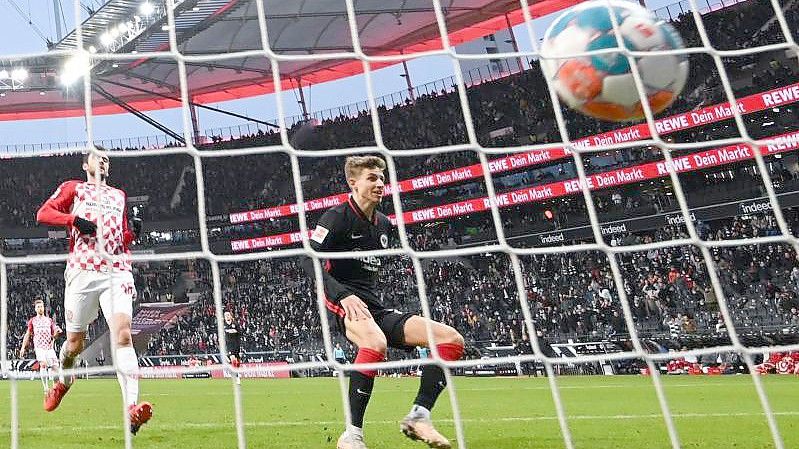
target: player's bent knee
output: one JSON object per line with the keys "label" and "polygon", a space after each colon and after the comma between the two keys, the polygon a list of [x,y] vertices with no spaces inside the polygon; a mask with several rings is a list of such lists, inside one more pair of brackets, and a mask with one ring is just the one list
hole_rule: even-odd
{"label": "player's bent knee", "polygon": [[464,338],[460,333],[450,326],[444,326],[444,330],[440,333],[440,337],[437,342],[437,349],[441,358],[448,361],[454,361],[462,358],[464,350]]}
{"label": "player's bent knee", "polygon": [[447,335],[443,342],[456,345],[463,347],[465,345],[465,341],[462,335],[458,331],[453,328],[449,327]]}
{"label": "player's bent knee", "polygon": [[387,352],[387,340],[384,334],[378,330],[376,331],[371,329],[358,334],[358,341],[353,342],[360,348],[367,348],[371,350],[385,355]]}
{"label": "player's bent knee", "polygon": [[129,329],[123,329],[118,332],[117,337],[117,346],[123,347],[131,345],[132,341],[131,333]]}
{"label": "player's bent knee", "polygon": [[450,326],[446,325],[441,325],[437,330],[435,337],[436,344],[446,344],[462,346],[465,344],[464,338],[457,330]]}
{"label": "player's bent knee", "polygon": [[367,348],[385,355],[387,352],[387,341],[386,337],[377,325],[372,321],[371,323],[367,322],[362,322],[362,324],[357,324],[353,323],[347,325],[347,337],[359,348]]}
{"label": "player's bent knee", "polygon": [[383,334],[378,334],[376,335],[370,335],[368,339],[362,345],[358,346],[362,348],[367,348],[379,353],[383,354],[385,356],[387,352],[387,340]]}

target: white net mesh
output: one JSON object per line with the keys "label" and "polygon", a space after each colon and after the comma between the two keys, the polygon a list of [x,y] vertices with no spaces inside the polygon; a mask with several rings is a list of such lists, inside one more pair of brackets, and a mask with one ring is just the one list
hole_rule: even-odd
{"label": "white net mesh", "polygon": [[[481,146],[474,125],[460,62],[468,60],[526,57],[538,57],[538,43],[527,0],[520,1],[533,51],[484,55],[458,54],[450,43],[444,6],[440,0],[432,0],[442,50],[392,56],[369,56],[361,47],[354,0],[345,0],[353,51],[302,56],[281,54],[270,48],[264,2],[256,1],[262,49],[225,54],[224,58],[259,56],[269,59],[276,96],[281,145],[227,150],[199,150],[194,145],[186,63],[219,60],[220,55],[183,55],[178,49],[173,0],[168,1],[166,9],[169,49],[146,55],[90,53],[81,49],[67,53],[102,60],[138,59],[145,56],[168,58],[176,63],[179,74],[185,147],[123,152],[113,157],[137,157],[145,155],[187,154],[192,157],[195,170],[199,217],[206,217],[206,196],[203,166],[214,158],[279,153],[288,155],[302,239],[303,248],[251,254],[217,255],[211,251],[206,220],[199,220],[201,251],[160,255],[135,255],[134,262],[182,259],[204,259],[210,263],[220,353],[227,353],[222,320],[223,306],[220,264],[268,258],[282,258],[311,255],[314,261],[319,313],[328,362],[308,362],[275,369],[284,370],[330,366],[346,371],[364,367],[357,365],[341,366],[333,361],[331,328],[326,318],[320,259],[363,257],[364,253],[317,254],[310,248],[307,237],[309,226],[305,215],[306,205],[300,178],[300,157],[316,158],[377,152],[386,158],[390,183],[398,186],[396,158],[471,151],[478,155],[497,243],[470,248],[417,252],[409,240],[399,189],[391,192],[401,248],[370,252],[374,257],[405,256],[411,259],[423,315],[432,318],[422,260],[497,252],[508,255],[527,335],[537,335],[520,257],[550,254],[575,254],[594,250],[606,255],[634,350],[608,355],[577,356],[566,360],[545,355],[536,338],[531,338],[532,354],[496,358],[494,363],[543,362],[565,447],[575,447],[555,368],[559,365],[634,358],[646,361],[672,447],[682,447],[656,363],[679,357],[731,351],[741,354],[748,367],[776,448],[785,448],[772,408],[754,365],[753,355],[765,351],[798,350],[799,346],[746,347],[739,338],[711,251],[715,248],[780,242],[799,248],[784,217],[761,151],[752,151],[781,235],[751,239],[714,241],[700,239],[678,175],[680,167],[671,153],[675,151],[741,144],[755,148],[779,142],[751,138],[739,108],[731,108],[740,138],[720,139],[705,142],[673,143],[662,138],[646,100],[642,102],[647,119],[648,138],[626,144],[600,145],[575,144],[553,89],[549,90],[562,143],[528,146],[514,151],[554,150],[566,147],[574,162],[595,243],[539,248],[521,248],[511,245],[506,237],[488,156],[510,151]],[[699,247],[711,284],[717,295],[720,310],[731,344],[666,354],[652,354],[641,344],[619,262],[622,254],[683,245]],[[651,144],[660,149],[690,238],[627,246],[613,246],[605,242],[591,189],[584,161],[587,153]],[[362,64],[374,137],[375,146],[319,151],[293,149],[286,129],[280,66],[294,60],[358,60]],[[411,150],[392,150],[384,143],[374,85],[371,64],[445,54],[450,59],[467,138],[467,143]],[[701,41],[701,46],[680,51],[707,54],[712,58],[729,105],[737,103],[721,57],[742,56],[777,50],[799,51],[778,0],[770,1],[785,42],[738,50],[716,50],[710,41],[695,0],[688,1]],[[377,364],[378,369],[404,368],[432,362],[442,367],[447,377],[458,448],[468,447],[452,369],[477,366],[482,360],[443,361],[432,346],[432,360],[404,360]],[[8,265],[64,262],[65,256],[50,256],[0,257],[0,347],[6,348],[8,327]],[[11,449],[20,448],[18,374],[10,370],[4,350],[2,354],[3,374],[11,379]],[[247,447],[241,388],[233,381],[236,430],[239,448]],[[94,139],[91,94],[85,96],[86,134],[90,146]],[[74,374],[114,372],[114,367],[71,370]],[[344,410],[348,410],[346,380],[342,375],[339,379]],[[223,358],[226,372],[246,372],[247,368],[234,368]],[[636,52],[624,51],[632,67],[636,68]],[[84,91],[91,91],[91,73],[83,77]],[[80,3],[74,2],[75,22],[81,23]],[[77,27],[77,45],[83,48],[81,26]],[[639,92],[645,91],[635,68],[634,73]],[[126,430],[125,447],[134,446]]]}

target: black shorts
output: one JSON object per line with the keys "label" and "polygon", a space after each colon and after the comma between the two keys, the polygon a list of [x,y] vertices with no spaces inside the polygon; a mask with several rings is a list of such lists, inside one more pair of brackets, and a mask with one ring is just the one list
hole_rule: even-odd
{"label": "black shorts", "polygon": [[[377,297],[372,293],[360,291],[355,293],[359,298],[365,302],[374,320],[386,337],[388,346],[397,349],[410,350],[414,347],[405,344],[404,331],[405,322],[416,314],[386,308],[379,303]],[[337,323],[339,331],[346,336],[346,332],[344,311],[339,306],[330,307],[331,303],[328,306],[329,318]]]}

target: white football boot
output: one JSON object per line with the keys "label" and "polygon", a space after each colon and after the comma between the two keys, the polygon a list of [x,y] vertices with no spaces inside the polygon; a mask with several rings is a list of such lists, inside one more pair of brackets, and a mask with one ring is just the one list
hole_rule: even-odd
{"label": "white football boot", "polygon": [[338,440],[337,445],[337,449],[368,449],[365,443],[362,435],[351,433],[345,431]]}
{"label": "white football boot", "polygon": [[426,418],[408,415],[401,421],[400,426],[401,432],[410,439],[423,442],[431,448],[438,449],[451,449],[451,444],[448,439],[439,433],[434,427],[431,420]]}

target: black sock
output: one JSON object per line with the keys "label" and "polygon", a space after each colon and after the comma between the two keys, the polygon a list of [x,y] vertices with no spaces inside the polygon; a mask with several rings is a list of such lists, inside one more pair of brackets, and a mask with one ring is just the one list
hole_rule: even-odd
{"label": "black sock", "polygon": [[414,404],[424,407],[431,411],[439,395],[446,387],[446,379],[443,371],[439,366],[433,365],[427,365],[422,368],[422,373],[420,387],[416,398]]}
{"label": "black sock", "polygon": [[374,384],[374,378],[357,371],[352,371],[350,377],[349,396],[352,424],[357,427],[362,428],[366,408],[370,399]]}

